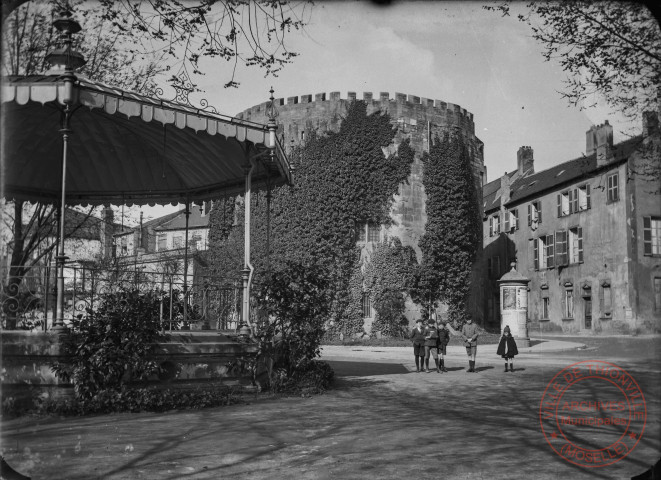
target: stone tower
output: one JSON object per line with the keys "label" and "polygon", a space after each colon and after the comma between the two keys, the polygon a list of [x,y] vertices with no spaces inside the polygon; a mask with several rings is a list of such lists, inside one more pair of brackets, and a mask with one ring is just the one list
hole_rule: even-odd
{"label": "stone tower", "polygon": [[[421,253],[418,243],[424,231],[427,219],[425,207],[426,197],[422,181],[423,167],[421,160],[422,153],[428,150],[430,139],[447,131],[462,134],[467,142],[471,159],[480,214],[483,210],[482,199],[482,186],[486,176],[483,154],[483,143],[476,137],[472,114],[455,104],[398,93],[391,99],[388,92],[381,92],[376,99],[371,92],[364,92],[362,100],[366,102],[368,115],[378,111],[389,114],[394,127],[398,128],[391,151],[395,152],[399,144],[408,137],[416,154],[407,183],[400,184],[391,212],[393,223],[388,229],[388,235],[399,237],[403,244],[412,246],[420,260]],[[278,136],[283,139],[286,148],[304,143],[306,135],[315,130],[320,133],[327,131],[337,131],[350,103],[357,99],[356,92],[348,92],[346,99],[342,99],[340,92],[332,92],[328,95],[324,93],[283,98],[275,100],[278,111]],[[474,265],[472,311],[475,321],[482,323],[483,314],[480,307],[483,303],[481,296],[481,259],[482,245],[480,241],[478,257]],[[237,118],[260,123],[267,123],[266,112],[268,101],[238,113]]]}

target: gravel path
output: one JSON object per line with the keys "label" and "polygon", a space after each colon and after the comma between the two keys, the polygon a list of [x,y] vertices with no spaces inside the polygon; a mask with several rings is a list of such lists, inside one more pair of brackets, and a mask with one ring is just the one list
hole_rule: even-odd
{"label": "gravel path", "polygon": [[[400,479],[404,478],[495,479],[591,479],[630,478],[647,470],[659,457],[661,449],[660,362],[657,354],[637,356],[635,347],[633,357],[609,358],[597,348],[593,353],[624,368],[638,381],[647,401],[647,423],[643,438],[629,456],[613,466],[589,469],[575,466],[559,458],[550,448],[540,430],[539,403],[547,384],[561,368],[585,358],[584,350],[520,355],[515,362],[516,372],[504,374],[500,359],[490,352],[478,348],[478,374],[465,373],[467,363],[460,349],[448,352],[449,373],[410,373],[414,363],[407,349],[336,347],[324,350],[324,357],[335,369],[338,377],[335,388],[322,396],[279,398],[262,395],[246,397],[248,404],[185,412],[106,415],[78,418],[23,418],[2,422],[2,451],[9,464],[34,479],[271,479]],[[606,433],[592,430],[587,441],[598,445]],[[604,393],[597,387],[589,393],[597,400]]]}

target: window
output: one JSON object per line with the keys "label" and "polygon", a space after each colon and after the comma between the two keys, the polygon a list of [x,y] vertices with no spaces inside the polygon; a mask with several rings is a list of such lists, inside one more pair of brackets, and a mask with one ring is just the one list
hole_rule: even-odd
{"label": "window", "polygon": [[576,263],[583,263],[583,246],[582,227],[574,227],[569,230],[568,249],[569,247],[569,263],[575,264]]}
{"label": "window", "polygon": [[179,234],[173,236],[173,248],[177,249],[179,248],[183,248],[183,236]]}
{"label": "window", "polygon": [[648,256],[653,255],[661,255],[661,218],[649,217],[643,217],[643,231],[644,255]]}
{"label": "window", "polygon": [[563,216],[569,215],[570,211],[570,198],[571,190],[560,194],[558,194],[558,216],[559,218]]}
{"label": "window", "polygon": [[500,256],[494,256],[487,259],[487,263],[488,277],[491,278],[500,278]]}
{"label": "window", "polygon": [[560,231],[555,233],[555,266],[566,265],[568,256],[567,253],[567,231]]}
{"label": "window", "polygon": [[611,316],[612,312],[612,301],[611,286],[609,281],[604,281],[601,285],[600,295],[601,305],[601,310],[605,316]]}
{"label": "window", "polygon": [[167,235],[160,232],[157,236],[157,249],[158,251],[162,251],[167,250]]}
{"label": "window", "polygon": [[536,270],[547,268],[552,268],[554,265],[554,234],[542,236],[535,241],[533,241],[533,259]]}
{"label": "window", "polygon": [[376,225],[372,223],[368,224],[368,241],[371,242],[379,242],[380,240],[380,229],[381,231],[380,225]]}
{"label": "window", "polygon": [[498,213],[493,215],[492,215],[489,220],[490,220],[490,236],[495,236],[499,234],[500,232],[500,217]]}
{"label": "window", "polygon": [[194,234],[191,240],[191,247],[196,250],[198,250],[202,249],[202,239],[200,235],[198,234]]}
{"label": "window", "polygon": [[357,242],[380,242],[381,230],[381,225],[377,224],[367,223],[356,223],[357,237]]}
{"label": "window", "polygon": [[372,317],[371,306],[372,308],[369,292],[363,292],[362,301],[362,306],[363,318],[370,318]]}
{"label": "window", "polygon": [[513,209],[505,212],[505,223],[504,227],[506,233],[520,229],[519,228],[519,224],[518,209]]}
{"label": "window", "polygon": [[607,203],[615,202],[619,200],[619,177],[618,173],[607,176]]}
{"label": "window", "polygon": [[542,223],[542,218],[541,201],[536,201],[531,203],[528,207],[528,225],[532,227],[536,227],[538,225]]}
{"label": "window", "polygon": [[590,209],[590,185],[585,185],[574,189],[574,196],[579,207],[574,209],[574,212],[579,211]]}
{"label": "window", "polygon": [[558,217],[566,216],[581,211],[586,210],[591,208],[590,195],[590,185],[584,185],[561,193],[557,195],[557,199]]}
{"label": "window", "polygon": [[541,318],[544,319],[549,319],[549,307],[550,303],[548,297],[543,297],[542,300],[542,307]]}
{"label": "window", "polygon": [[563,307],[565,308],[563,312],[564,316],[563,318],[568,318],[566,319],[574,318],[574,303],[573,290],[569,289],[565,290],[564,303]]}
{"label": "window", "polygon": [[128,238],[125,236],[120,239],[120,247],[121,255],[128,255]]}
{"label": "window", "polygon": [[357,241],[360,242],[366,242],[367,237],[366,232],[366,225],[364,224],[356,224],[357,236]]}
{"label": "window", "polygon": [[554,238],[553,234],[544,237],[544,250],[543,248],[544,256],[544,268],[552,268],[554,265]]}
{"label": "window", "polygon": [[654,280],[654,305],[655,311],[661,311],[661,277],[655,277]]}

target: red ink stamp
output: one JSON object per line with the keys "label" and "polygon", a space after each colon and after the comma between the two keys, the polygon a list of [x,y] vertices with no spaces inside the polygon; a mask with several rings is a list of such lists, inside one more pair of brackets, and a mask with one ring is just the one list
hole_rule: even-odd
{"label": "red ink stamp", "polygon": [[541,399],[539,413],[541,428],[547,442],[557,455],[570,463],[588,468],[603,467],[613,464],[623,459],[636,447],[645,429],[647,412],[645,399],[639,386],[632,376],[622,368],[612,363],[596,360],[589,360],[575,363],[566,367],[556,374],[548,384]]}

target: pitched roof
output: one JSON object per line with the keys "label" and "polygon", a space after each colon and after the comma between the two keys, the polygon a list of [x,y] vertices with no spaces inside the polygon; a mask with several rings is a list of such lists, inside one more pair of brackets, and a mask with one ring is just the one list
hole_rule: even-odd
{"label": "pitched roof", "polygon": [[[591,155],[580,157],[555,166],[543,171],[517,178],[510,186],[510,199],[506,204],[515,204],[521,202],[527,198],[591,175],[603,167],[597,165],[596,152]],[[613,146],[613,159],[607,164],[606,168],[628,159],[640,145],[643,137],[637,136]],[[499,178],[488,183],[483,186],[483,206],[485,212],[499,208],[501,204],[501,197],[498,193],[501,183]],[[506,173],[511,178],[517,171]]]}
{"label": "pitched roof", "polygon": [[[499,177],[483,186],[483,208],[485,212],[490,210],[495,209],[500,207],[501,196],[497,194],[501,186],[501,178]],[[505,174],[511,178],[519,171],[517,170],[511,172]]]}
{"label": "pitched roof", "polygon": [[[597,165],[596,152],[588,156],[580,157],[528,176],[520,178],[512,183],[509,204],[517,203],[531,196],[536,195],[547,190],[559,187],[564,184],[590,176],[603,167]],[[635,137],[613,146],[613,158],[607,165],[611,166],[627,159],[636,149],[640,145],[641,137]]]}
{"label": "pitched roof", "polygon": [[[156,230],[183,230],[186,226],[186,217],[184,213],[184,209],[177,212],[156,226]],[[203,217],[198,206],[191,206],[188,224],[189,229],[194,228],[200,228],[207,227],[209,223],[209,213]]]}

